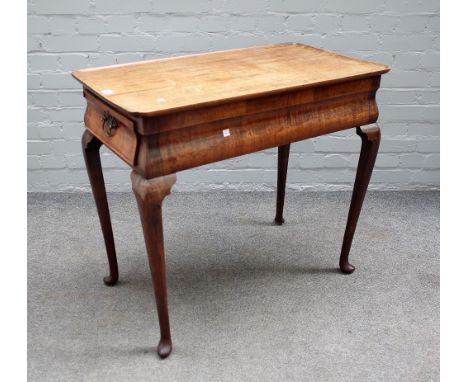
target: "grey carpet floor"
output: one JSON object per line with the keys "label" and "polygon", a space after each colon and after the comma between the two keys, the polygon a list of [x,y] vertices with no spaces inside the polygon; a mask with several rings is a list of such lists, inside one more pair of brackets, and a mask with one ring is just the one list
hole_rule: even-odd
{"label": "grey carpet floor", "polygon": [[161,362],[155,352],[159,331],[143,237],[133,194],[110,194],[109,198],[122,281],[114,288],[106,287],[101,281],[108,268],[93,199],[89,194],[29,194],[28,201],[28,373],[31,381],[439,381],[439,194],[435,192],[380,192],[367,194],[350,257],[357,270],[351,275],[343,275],[336,271],[350,197],[350,193],[288,193],[285,210],[286,225],[280,227],[272,225],[275,195],[271,193],[175,193],[166,199],[164,207],[166,253],[170,311],[174,348],[171,357]]}

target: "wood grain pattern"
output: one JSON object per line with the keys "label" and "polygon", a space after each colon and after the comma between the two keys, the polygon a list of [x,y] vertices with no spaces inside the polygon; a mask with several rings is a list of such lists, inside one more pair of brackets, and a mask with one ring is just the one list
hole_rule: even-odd
{"label": "wood grain pattern", "polygon": [[[380,78],[355,80],[356,90],[353,94],[346,83],[341,87],[334,86],[334,96],[330,94],[328,85],[316,89],[314,97],[315,101],[303,103],[298,100],[296,105],[283,107],[281,103],[273,110],[243,115],[185,127],[180,129],[173,129],[150,135],[141,135],[137,163],[134,169],[148,178],[165,175],[198,166],[266,149],[341,130],[375,122],[378,116],[378,110],[375,101],[375,94]],[[151,124],[154,118],[146,118],[141,122]],[[229,136],[225,137],[223,131],[229,130]]]}
{"label": "wood grain pattern", "polygon": [[246,100],[227,102],[221,105],[195,109],[182,112],[176,112],[154,117],[149,117],[142,119],[137,118],[137,130],[141,135],[146,135],[180,129],[215,121],[243,116],[292,107],[309,103],[322,102],[336,98],[360,94],[375,94],[379,87],[380,83],[380,75],[363,79],[355,80],[350,80],[336,84],[326,85],[298,90],[294,90],[274,95],[257,97]]}
{"label": "wood grain pattern", "polygon": [[383,74],[389,70],[388,66],[352,58],[301,44],[275,44],[264,46],[231,50],[180,57],[147,61],[99,68],[84,69],[73,72],[73,76],[87,88],[109,103],[136,116],[147,116],[165,114],[172,112],[209,106],[236,100],[241,100],[314,86]]}
{"label": "wood grain pattern", "polygon": [[[354,59],[300,44],[277,44],[258,47],[76,71],[72,74],[82,82],[88,105],[85,116],[86,131],[83,138],[84,153],[108,251],[111,277],[107,280],[110,286],[117,281],[118,273],[109,215],[98,152],[101,142],[112,150],[132,167],[132,186],[139,208],[156,300],[161,333],[158,354],[163,358],[171,354],[172,346],[168,311],[163,236],[162,203],[176,181],[175,172],[273,147],[278,147],[278,189],[275,222],[282,225],[289,151],[291,143],[309,138],[376,122],[379,115],[375,97],[380,84],[381,75],[389,70],[388,66]],[[339,265],[343,273],[351,273],[354,269],[348,258],[355,229],[376,157],[380,139],[379,127],[357,128],[363,142]]]}
{"label": "wood grain pattern", "polygon": [[[84,119],[85,125],[92,133],[96,137],[126,162],[131,165],[135,164],[137,145],[137,137],[134,128],[134,122],[116,111],[107,105],[97,99],[92,95],[85,91],[84,94],[88,102],[87,108]],[[108,136],[103,129],[103,116],[106,112],[116,119],[118,125],[113,136]]]}

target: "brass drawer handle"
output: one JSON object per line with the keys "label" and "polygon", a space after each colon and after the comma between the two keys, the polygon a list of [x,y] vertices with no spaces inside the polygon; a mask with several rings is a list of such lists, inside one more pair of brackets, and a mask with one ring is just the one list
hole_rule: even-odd
{"label": "brass drawer handle", "polygon": [[118,126],[118,121],[107,111],[105,111],[101,118],[102,122],[102,128],[106,135],[109,137],[113,136]]}

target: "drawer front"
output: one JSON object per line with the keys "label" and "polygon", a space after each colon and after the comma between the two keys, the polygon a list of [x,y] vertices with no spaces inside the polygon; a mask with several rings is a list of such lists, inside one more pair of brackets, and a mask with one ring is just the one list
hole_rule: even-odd
{"label": "drawer front", "polygon": [[110,149],[131,166],[135,165],[137,145],[137,138],[134,129],[134,122],[126,117],[117,112],[89,93],[85,91],[85,97],[87,100],[87,107],[84,120],[86,128],[90,130],[104,145]]}
{"label": "drawer front", "polygon": [[[376,89],[371,86],[368,90],[356,89],[356,93],[348,92],[337,96],[279,108],[262,112],[242,115],[234,118],[228,118],[183,128],[164,131],[154,135],[141,135],[137,167],[142,175],[148,178],[160,176],[266,149],[276,147],[310,138],[376,122],[378,113],[375,97]],[[325,87],[322,91],[326,94],[329,88]]]}

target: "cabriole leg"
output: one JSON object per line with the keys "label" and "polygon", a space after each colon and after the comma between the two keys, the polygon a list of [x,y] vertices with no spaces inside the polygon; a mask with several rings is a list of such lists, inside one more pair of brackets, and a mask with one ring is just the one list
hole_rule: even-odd
{"label": "cabriole leg", "polygon": [[370,127],[361,128],[357,127],[356,132],[361,137],[362,143],[355,182],[346,227],[341,252],[339,265],[342,272],[346,274],[352,273],[356,268],[349,263],[348,259],[351,246],[356,227],[366,192],[372,173],[378,151],[381,135],[379,126],[375,125]]}
{"label": "cabriole leg", "polygon": [[277,185],[277,192],[276,211],[276,215],[274,220],[275,224],[280,225],[284,224],[283,211],[285,196],[285,191],[287,174],[289,154],[290,150],[290,144],[278,147],[278,162]]}
{"label": "cabriole leg", "polygon": [[160,357],[165,358],[171,353],[172,347],[168,310],[165,262],[163,235],[162,207],[162,203],[164,199],[169,193],[176,180],[175,174],[147,180],[133,170],[131,177],[133,190],[136,197],[143,229],[151,275],[156,302],[160,328],[160,341],[157,350]]}
{"label": "cabriole leg", "polygon": [[103,233],[108,260],[109,264],[110,274],[104,278],[104,283],[109,286],[114,286],[117,282],[119,277],[118,266],[110,216],[103,175],[99,150],[102,143],[86,129],[82,137],[82,146],[84,158],[91,186],[96,205],[101,227]]}

